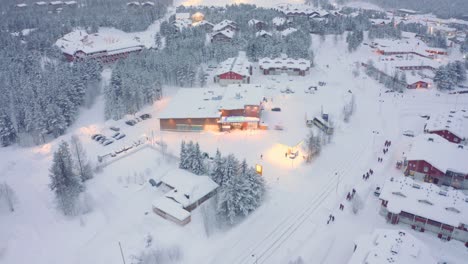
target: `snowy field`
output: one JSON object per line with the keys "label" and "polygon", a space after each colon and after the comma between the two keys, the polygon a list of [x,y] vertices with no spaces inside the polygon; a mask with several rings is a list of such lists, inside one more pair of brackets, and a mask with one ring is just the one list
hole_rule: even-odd
{"label": "snowy field", "polygon": [[[393,166],[408,145],[408,139],[401,135],[404,130],[422,131],[423,119],[418,116],[435,110],[468,109],[468,96],[440,94],[434,90],[408,90],[403,94],[385,93],[382,85],[366,77],[363,72],[356,78],[352,75],[354,63],[374,55],[366,45],[349,55],[343,37],[336,40],[331,36],[323,40],[313,36],[313,46],[316,65],[306,77],[262,76],[258,69],[254,69],[253,83],[266,86],[266,97],[270,99],[262,116],[270,126],[281,124],[286,130],[250,131],[237,131],[230,133],[187,133],[163,132],[159,130],[158,114],[167,106],[176,90],[168,86],[165,91],[166,98],[142,110],[141,113],[150,113],[154,118],[142,121],[131,127],[125,124],[125,119],[117,121],[103,121],[104,105],[102,96],[91,109],[83,110],[78,120],[67,134],[45,145],[29,148],[9,147],[0,149],[0,175],[17,193],[17,210],[12,215],[0,210],[0,263],[35,263],[39,264],[70,263],[82,264],[97,263],[120,263],[121,259],[118,243],[122,244],[127,264],[145,248],[145,235],[151,234],[159,248],[179,246],[183,254],[181,263],[285,263],[300,257],[307,263],[346,263],[352,254],[355,238],[376,228],[406,229],[429,245],[435,258],[453,263],[463,263],[468,257],[467,249],[458,241],[442,242],[433,234],[416,233],[404,226],[390,226],[378,212],[380,204],[372,191],[389,177],[403,174]],[[203,223],[204,219],[199,208],[193,212],[191,224],[181,227],[163,219],[151,211],[151,201],[164,194],[147,183],[149,178],[157,178],[176,166],[181,139],[199,141],[202,150],[212,155],[218,147],[223,154],[233,153],[240,159],[245,158],[250,165],[262,164],[269,189],[269,195],[264,205],[238,225],[227,231],[219,230],[208,236]],[[92,211],[77,219],[64,218],[54,207],[53,194],[49,189],[48,167],[60,140],[68,140],[73,133],[81,138],[91,160],[97,163],[97,157],[131,145],[138,140],[150,144],[156,141],[166,141],[169,154],[163,155],[157,148],[145,147],[108,165],[87,184]],[[284,157],[285,147],[281,144],[303,140],[308,130],[305,125],[305,113],[319,114],[322,109],[335,121],[336,132],[332,141],[311,165],[304,164],[300,159],[292,161]],[[106,147],[91,140],[91,134],[100,133],[111,136],[110,126],[119,126],[126,137]],[[355,95],[357,108],[349,123],[343,123],[341,110],[350,92]],[[356,215],[352,213],[345,196],[354,187],[365,207]],[[394,142],[382,163],[376,163],[386,139]],[[320,80],[328,83],[313,94],[304,94],[304,88],[316,86]],[[369,181],[363,181],[361,175],[372,168],[375,172]],[[330,213],[336,216],[335,222],[327,226],[326,221]],[[287,87],[294,90],[294,94],[284,94],[279,91]],[[271,107],[281,107],[281,112],[270,112]],[[345,205],[345,211],[337,210],[340,203]],[[111,71],[105,71],[103,75],[109,77]]]}
{"label": "snowy field", "polygon": [[205,6],[224,6],[227,4],[254,4],[258,6],[272,7],[285,2],[290,3],[297,3],[299,4],[304,3],[304,0],[249,0],[175,0],[174,3],[175,6],[183,5],[188,6],[204,5]]}

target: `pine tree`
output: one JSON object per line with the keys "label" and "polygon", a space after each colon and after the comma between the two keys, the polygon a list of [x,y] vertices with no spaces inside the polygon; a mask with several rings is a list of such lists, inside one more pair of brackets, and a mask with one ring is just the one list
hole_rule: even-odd
{"label": "pine tree", "polygon": [[225,160],[221,155],[221,154],[218,148],[217,150],[214,159],[214,164],[212,172],[210,174],[212,180],[222,187],[225,183]]}
{"label": "pine tree", "polygon": [[74,163],[74,165],[75,173],[80,177],[83,182],[93,178],[93,173],[91,165],[87,159],[85,150],[84,149],[79,138],[75,135],[71,137],[71,151]]}
{"label": "pine tree", "polygon": [[1,146],[7,146],[13,144],[16,139],[16,132],[10,119],[9,116],[2,112],[0,112],[0,142]]}
{"label": "pine tree", "polygon": [[179,168],[184,169],[188,169],[188,154],[185,141],[183,140],[181,143],[180,155]]}
{"label": "pine tree", "polygon": [[52,191],[54,191],[58,207],[65,215],[73,215],[76,211],[76,205],[79,195],[84,189],[81,179],[74,173],[72,157],[71,156],[68,143],[62,141],[59,146],[59,149],[54,153],[53,162],[50,173],[51,182],[49,186]]}
{"label": "pine tree", "polygon": [[201,175],[205,173],[205,170],[203,162],[203,158],[201,154],[200,148],[198,142],[195,144],[193,158],[191,165],[191,172],[197,175]]}

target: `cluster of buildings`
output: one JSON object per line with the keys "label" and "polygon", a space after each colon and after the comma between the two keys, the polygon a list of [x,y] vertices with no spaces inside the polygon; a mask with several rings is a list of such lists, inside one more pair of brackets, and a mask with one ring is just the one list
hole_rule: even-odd
{"label": "cluster of buildings", "polygon": [[188,224],[191,220],[191,212],[204,202],[216,194],[218,186],[216,183],[211,180],[209,176],[200,176],[181,169],[175,169],[170,171],[158,182],[159,188],[166,188],[168,191],[161,197],[153,201],[152,206],[153,212],[164,218],[182,226]]}
{"label": "cluster of buildings", "polygon": [[286,17],[294,19],[295,17],[316,18],[326,18],[333,14],[326,10],[318,8],[315,8],[310,5],[300,4],[295,4],[283,3],[285,4],[280,4],[272,8],[272,9],[280,12],[286,16]]}
{"label": "cluster of buildings", "polygon": [[[45,8],[51,11],[55,11],[58,12],[62,11],[64,7],[70,8],[74,8],[79,6],[77,1],[53,1],[49,2],[41,1],[37,1],[39,2],[34,2],[32,5],[33,8]],[[29,7],[31,5],[29,5],[25,3],[20,3],[15,5],[16,8],[20,9],[24,9]]]}
{"label": "cluster of buildings", "polygon": [[405,75],[406,79],[406,86],[408,89],[427,88],[431,87],[436,69],[444,65],[448,62],[446,55],[448,54],[445,49],[429,47],[426,43],[416,37],[415,33],[403,32],[403,36],[401,40],[384,39],[380,39],[368,44],[371,49],[378,55],[378,59],[374,62],[374,66],[381,74],[392,77],[396,74]]}
{"label": "cluster of buildings", "polygon": [[289,58],[283,54],[281,57],[275,58],[263,58],[259,59],[259,67],[264,75],[272,75],[286,73],[289,75],[294,75],[305,76],[309,70],[311,66],[310,61],[302,58],[298,59]]}
{"label": "cluster of buildings", "polygon": [[408,149],[404,154],[404,177],[393,177],[387,181],[383,187],[379,197],[381,201],[381,214],[385,216],[391,224],[408,224],[412,229],[422,232],[432,232],[442,239],[449,240],[453,239],[461,241],[468,247],[468,197],[465,193],[468,188],[468,149],[465,143],[468,130],[468,112],[464,110],[459,110],[429,116],[424,128],[424,133],[413,138]]}
{"label": "cluster of buildings", "polygon": [[140,40],[132,35],[116,29],[111,29],[101,30],[97,33],[88,34],[85,30],[77,29],[65,35],[56,42],[56,46],[59,47],[65,57],[69,61],[88,59],[97,59],[105,63],[108,62],[112,62],[118,59],[126,57],[131,53],[139,52],[144,49],[144,45],[140,41]]}
{"label": "cluster of buildings", "polygon": [[261,128],[261,120],[262,103],[264,99],[263,87],[258,86],[243,84],[241,85],[231,85],[226,87],[212,88],[195,88],[179,89],[178,93],[172,98],[170,103],[160,114],[160,129],[167,131],[228,131],[232,129],[257,129]]}

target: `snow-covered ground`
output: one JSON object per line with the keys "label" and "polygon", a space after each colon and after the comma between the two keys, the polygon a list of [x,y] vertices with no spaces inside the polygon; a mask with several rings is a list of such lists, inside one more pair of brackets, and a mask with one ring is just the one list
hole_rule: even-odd
{"label": "snow-covered ground", "polygon": [[[324,40],[314,37],[313,44],[316,65],[306,77],[262,76],[258,69],[254,70],[253,83],[266,86],[266,97],[270,99],[263,116],[270,125],[281,124],[286,130],[250,131],[237,131],[230,133],[180,133],[159,131],[157,116],[167,105],[177,89],[169,87],[163,92],[167,97],[140,111],[152,114],[153,118],[138,123],[132,127],[125,124],[125,120],[103,121],[103,98],[99,97],[93,108],[83,110],[76,124],[63,136],[45,145],[29,148],[9,147],[0,149],[0,181],[7,181],[15,191],[18,199],[16,211],[10,214],[0,210],[0,263],[87,263],[119,263],[121,259],[118,243],[122,244],[127,263],[131,263],[131,255],[138,254],[144,247],[144,237],[150,233],[161,247],[176,245],[183,251],[183,263],[283,263],[301,257],[308,263],[346,263],[352,254],[355,238],[376,228],[409,229],[403,226],[391,226],[378,214],[379,202],[372,191],[388,177],[402,174],[393,167],[409,142],[401,134],[404,130],[422,131],[423,120],[418,114],[463,107],[468,109],[468,96],[440,94],[434,90],[408,90],[403,94],[385,93],[382,85],[366,77],[363,72],[356,79],[352,74],[354,63],[374,55],[366,45],[353,54],[348,54],[343,38],[335,41],[331,35]],[[177,165],[173,157],[178,154],[181,139],[199,141],[202,150],[213,154],[218,147],[223,154],[233,153],[250,164],[262,164],[269,189],[269,195],[263,206],[238,225],[226,231],[220,230],[207,237],[200,210],[194,210],[191,224],[181,228],[151,212],[151,202],[163,193],[147,184],[148,178],[156,178]],[[138,139],[162,140],[168,143],[168,155],[163,155],[156,149],[146,148],[111,163],[86,184],[93,211],[78,218],[65,218],[54,207],[52,192],[48,188],[48,174],[53,152],[61,140],[68,140],[73,133],[81,138],[91,160],[97,163],[97,157],[130,145]],[[319,114],[322,109],[334,119],[336,127],[334,139],[311,165],[305,164],[299,159],[292,161],[284,157],[285,147],[280,143],[303,140],[306,135],[305,113]],[[442,242],[432,234],[412,233],[433,248],[434,258],[462,264],[468,257],[467,249],[458,241]],[[109,126],[118,126],[128,136],[105,147],[91,140],[91,134],[100,133],[110,136]],[[342,123],[341,112],[345,98],[351,91],[356,97],[356,111],[349,123]],[[352,213],[344,197],[354,187],[364,203],[364,208],[356,215]],[[314,94],[305,94],[304,89],[321,81],[327,82],[327,86],[320,86]],[[392,140],[393,144],[385,156],[380,155],[385,140]],[[362,176],[370,167],[376,172],[368,181],[362,181]],[[287,87],[294,90],[295,94],[284,94],[279,91]],[[330,213],[337,219],[330,225],[325,224]],[[270,112],[271,107],[281,107],[281,112]],[[384,163],[377,163],[377,156],[384,157]],[[345,205],[345,211],[337,210],[340,203]],[[111,71],[105,71],[103,75],[109,77]]]}
{"label": "snow-covered ground", "polygon": [[175,0],[174,3],[175,6],[183,5],[188,6],[194,6],[198,5],[209,6],[224,6],[228,4],[254,4],[258,6],[270,7],[287,2],[290,3],[297,3],[299,4],[304,3],[304,0],[286,0],[288,1],[282,0]]}

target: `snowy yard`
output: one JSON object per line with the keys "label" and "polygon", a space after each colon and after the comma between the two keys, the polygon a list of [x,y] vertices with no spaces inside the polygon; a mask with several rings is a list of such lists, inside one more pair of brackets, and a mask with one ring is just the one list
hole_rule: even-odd
{"label": "snowy yard", "polygon": [[[365,75],[362,68],[359,77],[353,77],[354,63],[373,55],[365,46],[350,55],[343,40],[334,44],[333,36],[322,40],[313,35],[313,48],[316,64],[307,76],[263,76],[257,67],[251,81],[265,87],[265,96],[268,100],[261,118],[270,125],[270,130],[192,133],[188,132],[163,132],[159,130],[158,114],[167,106],[177,89],[166,86],[165,98],[139,112],[153,115],[131,127],[124,123],[128,119],[104,121],[104,104],[101,96],[92,108],[83,110],[77,122],[69,129],[67,134],[45,145],[28,148],[12,147],[0,148],[0,175],[11,184],[18,196],[17,209],[13,215],[0,211],[0,263],[30,263],[117,263],[121,262],[119,241],[122,246],[127,263],[132,263],[132,255],[139,255],[145,246],[145,236],[151,234],[157,247],[180,247],[183,256],[181,263],[284,263],[301,257],[306,263],[346,263],[353,253],[354,239],[377,228],[405,229],[432,247],[434,257],[456,263],[461,263],[468,258],[467,249],[458,241],[442,242],[433,234],[417,233],[407,227],[390,225],[379,213],[380,202],[373,194],[375,187],[383,184],[386,178],[403,174],[395,168],[396,161],[401,159],[409,139],[401,134],[409,129],[416,134],[423,132],[424,119],[419,115],[455,108],[468,108],[468,95],[450,95],[431,90],[409,90],[404,93],[385,93],[383,86]],[[268,197],[264,204],[241,223],[228,230],[219,230],[207,237],[202,210],[196,209],[192,214],[192,222],[182,228],[152,213],[151,202],[165,193],[147,183],[150,178],[159,178],[178,166],[177,158],[182,140],[199,142],[202,151],[213,156],[217,148],[224,154],[232,153],[252,165],[261,164],[269,188]],[[141,145],[130,155],[123,153],[105,160],[108,164],[86,184],[92,211],[79,218],[66,218],[56,211],[53,201],[53,194],[48,187],[49,182],[48,171],[53,153],[61,140],[68,140],[72,134],[79,135],[91,160],[96,164],[98,157],[132,145],[138,139],[147,144],[163,141],[168,144],[168,153],[162,153],[156,143],[155,149]],[[303,141],[308,132],[305,122],[306,116],[319,115],[321,111],[329,114],[335,125],[335,134],[331,142],[311,164],[306,164],[300,154],[294,161],[284,156],[286,143]],[[97,133],[110,137],[113,133],[111,126],[119,127],[126,137],[106,147],[90,138]],[[356,97],[356,110],[349,123],[343,123],[342,109],[350,92]],[[354,187],[363,203],[363,207],[356,215],[351,212],[351,204],[344,198]],[[233,1],[176,1],[185,4],[219,4]],[[380,154],[386,139],[395,142],[386,155]],[[363,181],[361,175],[372,168],[375,172],[369,181]],[[304,92],[310,85],[319,87],[312,95]],[[327,226],[327,219],[332,213],[337,219]],[[294,93],[280,93],[283,88],[290,88]],[[285,128],[281,131],[272,129],[276,124]],[[340,202],[346,206],[342,212],[338,209]],[[377,163],[377,157],[384,157],[384,163]],[[275,107],[281,108],[280,112],[270,111]],[[214,88],[218,86],[210,81],[209,86]],[[325,86],[317,86],[321,81],[326,82]]]}

